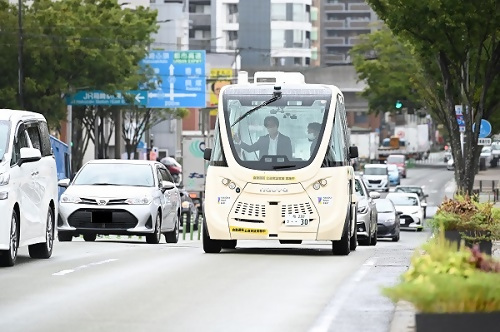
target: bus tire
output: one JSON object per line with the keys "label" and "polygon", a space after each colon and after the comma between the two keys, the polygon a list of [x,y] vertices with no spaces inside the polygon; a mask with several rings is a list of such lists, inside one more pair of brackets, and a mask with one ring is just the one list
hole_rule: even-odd
{"label": "bus tire", "polygon": [[344,256],[349,255],[350,251],[351,228],[351,226],[350,213],[349,213],[347,222],[344,227],[344,231],[342,236],[340,240],[334,241],[332,241],[332,249],[333,255],[340,256]]}
{"label": "bus tire", "polygon": [[203,249],[205,253],[220,253],[221,249],[222,249],[222,245],[221,241],[215,240],[210,239],[207,228],[205,223],[204,222],[203,233],[203,239],[202,237],[203,243]]}
{"label": "bus tire", "polygon": [[237,245],[237,240],[223,240],[225,241],[221,241],[220,240],[222,249],[235,249]]}
{"label": "bus tire", "polygon": [[351,236],[350,241],[350,251],[355,251],[357,247],[358,243],[357,236],[357,227],[354,227],[354,234]]}

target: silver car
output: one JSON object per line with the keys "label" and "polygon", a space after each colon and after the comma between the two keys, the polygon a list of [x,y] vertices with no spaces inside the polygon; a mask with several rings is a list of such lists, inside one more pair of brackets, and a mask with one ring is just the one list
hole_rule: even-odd
{"label": "silver car", "polygon": [[360,245],[376,245],[377,241],[377,227],[378,215],[376,205],[374,200],[380,198],[380,193],[376,192],[368,192],[368,191],[363,181],[359,177],[355,177],[355,188],[358,201],[357,222],[356,224],[357,230],[358,241]]}
{"label": "silver car", "polygon": [[59,181],[59,185],[67,188],[59,201],[58,236],[59,241],[71,241],[74,236],[83,235],[85,241],[95,241],[97,235],[146,235],[146,243],[159,244],[161,237],[161,233],[165,235],[167,243],[178,243],[181,206],[180,195],[167,168],[161,163],[153,161],[131,160],[111,160],[91,160],[81,168],[71,184],[68,179]]}

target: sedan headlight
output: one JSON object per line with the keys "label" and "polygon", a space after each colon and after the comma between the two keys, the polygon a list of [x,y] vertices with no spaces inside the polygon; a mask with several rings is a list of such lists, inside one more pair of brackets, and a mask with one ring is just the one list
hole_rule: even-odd
{"label": "sedan headlight", "polygon": [[388,219],[383,222],[386,224],[394,224],[395,223],[395,219]]}
{"label": "sedan headlight", "polygon": [[10,174],[8,173],[2,173],[4,174],[0,174],[0,186],[5,185],[7,185],[9,182],[10,178]]}
{"label": "sedan headlight", "polygon": [[81,202],[81,199],[78,197],[68,195],[64,194],[61,196],[60,203],[72,203],[76,204]]}
{"label": "sedan headlight", "polygon": [[183,201],[181,205],[183,209],[188,209],[190,207],[190,203],[187,201]]}
{"label": "sedan headlight", "polygon": [[367,213],[368,211],[368,206],[364,205],[365,206],[359,206],[358,209],[358,213],[363,214]]}
{"label": "sedan headlight", "polygon": [[152,199],[148,197],[143,197],[139,198],[129,198],[124,202],[130,205],[147,205],[151,203],[152,201]]}

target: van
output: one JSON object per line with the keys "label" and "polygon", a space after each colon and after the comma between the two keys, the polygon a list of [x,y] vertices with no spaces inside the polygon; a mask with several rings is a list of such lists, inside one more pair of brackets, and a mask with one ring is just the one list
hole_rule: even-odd
{"label": "van", "polygon": [[32,112],[6,109],[0,109],[0,266],[11,266],[15,264],[19,247],[27,245],[30,257],[46,259],[52,256],[54,237],[54,219],[58,214],[57,202],[58,198],[57,173],[56,162],[52,151],[46,119],[40,114]]}
{"label": "van", "polygon": [[385,164],[367,164],[364,168],[363,177],[366,187],[371,191],[382,191],[389,192],[389,188],[390,184],[388,166]]}

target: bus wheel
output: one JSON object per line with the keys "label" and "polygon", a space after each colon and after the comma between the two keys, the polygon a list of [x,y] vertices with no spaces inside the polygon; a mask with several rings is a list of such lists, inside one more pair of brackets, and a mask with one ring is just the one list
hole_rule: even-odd
{"label": "bus wheel", "polygon": [[355,251],[357,247],[358,242],[357,237],[357,227],[354,227],[354,234],[351,236],[350,241],[350,249],[351,251]]}
{"label": "bus wheel", "polygon": [[351,227],[351,220],[349,220],[349,221],[343,235],[341,239],[337,241],[332,241],[332,250],[334,255],[348,255],[350,252]]}
{"label": "bus wheel", "polygon": [[206,225],[207,224],[204,224],[203,231],[203,249],[205,253],[218,253],[221,251],[222,247],[221,241],[215,240],[210,239]]}

